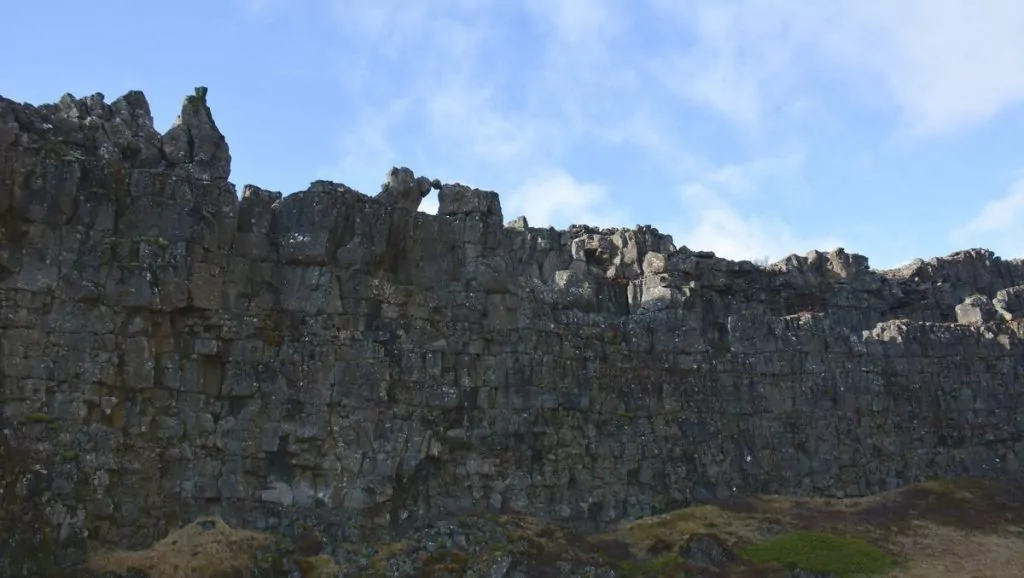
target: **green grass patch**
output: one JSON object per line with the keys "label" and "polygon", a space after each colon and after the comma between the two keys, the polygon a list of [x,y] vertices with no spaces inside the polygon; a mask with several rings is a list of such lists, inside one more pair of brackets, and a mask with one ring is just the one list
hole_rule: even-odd
{"label": "green grass patch", "polygon": [[861,576],[873,576],[886,573],[893,568],[894,562],[887,554],[864,540],[850,537],[843,537],[811,532],[795,532],[744,548],[741,553],[744,557],[761,564],[773,563],[782,565],[788,568],[814,572],[830,572],[841,578]]}

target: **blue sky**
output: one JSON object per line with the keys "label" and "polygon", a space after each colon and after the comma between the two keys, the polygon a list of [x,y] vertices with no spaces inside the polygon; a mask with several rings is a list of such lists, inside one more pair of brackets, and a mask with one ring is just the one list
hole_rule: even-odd
{"label": "blue sky", "polygon": [[[208,85],[214,116],[228,139],[234,160],[231,180],[291,193],[325,177],[374,195],[391,165],[406,165],[420,174],[500,192],[507,221],[525,213],[533,226],[584,223],[608,226],[654,225],[683,245],[734,258],[756,258],[840,247],[866,255],[879,268],[980,245],[1009,258],[1024,255],[1024,3],[1017,0],[464,0],[303,0],[49,1],[43,18],[36,1],[6,0],[5,48],[12,63],[0,68],[0,95],[20,101],[53,102],[66,92],[81,96],[102,91],[110,100],[133,88],[147,93],[159,131],[169,128],[185,95],[198,85]],[[436,194],[422,208],[436,211]]]}

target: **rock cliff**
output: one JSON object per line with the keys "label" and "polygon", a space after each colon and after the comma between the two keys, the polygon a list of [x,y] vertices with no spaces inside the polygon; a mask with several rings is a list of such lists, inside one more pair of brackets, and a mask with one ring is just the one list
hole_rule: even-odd
{"label": "rock cliff", "polygon": [[[840,250],[789,257],[764,267],[682,247],[656,229],[532,228],[523,217],[505,224],[498,194],[416,176],[407,168],[394,168],[376,197],[324,180],[288,197],[247,184],[239,195],[229,179],[231,155],[199,88],[167,134],[156,131],[143,93],[131,92],[108,104],[100,94],[36,107],[0,98],[0,424],[8,477],[0,505],[7,517],[74,552],[84,538],[131,547],[147,544],[200,515],[218,514],[236,526],[291,532],[304,523],[335,539],[353,539],[422,519],[470,513],[517,513],[598,526],[736,493],[858,496],[936,477],[1000,474],[1020,469],[1024,448],[1024,264],[976,248],[887,272],[869,269],[867,258]],[[437,188],[440,208],[436,217],[415,210]]]}

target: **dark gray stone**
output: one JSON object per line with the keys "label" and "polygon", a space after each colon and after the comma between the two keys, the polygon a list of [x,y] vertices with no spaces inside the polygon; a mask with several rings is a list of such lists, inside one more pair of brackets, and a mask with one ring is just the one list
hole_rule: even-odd
{"label": "dark gray stone", "polygon": [[680,550],[679,555],[683,560],[695,565],[719,568],[737,562],[739,558],[719,537],[712,534],[695,534],[690,536]]}
{"label": "dark gray stone", "polygon": [[206,99],[208,91],[207,87],[197,87],[194,94],[186,97],[182,110],[170,129],[162,138],[164,155],[170,165],[184,170],[187,175],[198,180],[224,182],[229,178],[231,160],[228,144],[216,125]]}
{"label": "dark gray stone", "polygon": [[956,306],[955,310],[958,323],[969,325],[981,325],[994,321],[996,314],[996,309],[993,305],[993,303],[987,296],[981,295],[971,295],[964,302]]}
{"label": "dark gray stone", "polygon": [[416,177],[408,167],[394,167],[389,171],[387,182],[382,185],[381,193],[376,197],[385,203],[413,211],[417,210],[423,198],[427,196],[432,189],[432,181],[424,177]]}
{"label": "dark gray stone", "polygon": [[[12,444],[34,455],[39,464],[63,463],[56,489],[37,505],[58,530],[128,547],[148,545],[178,522],[217,512],[233,525],[276,531],[303,523],[332,544],[405,523],[468,512],[520,513],[593,526],[659,513],[703,500],[748,492],[856,497],[931,478],[1009,473],[1024,460],[1024,327],[1018,322],[1024,264],[978,248],[888,271],[871,270],[865,257],[841,250],[795,255],[763,267],[677,246],[657,229],[533,228],[524,220],[505,226],[497,193],[417,178],[409,169],[392,169],[384,192],[374,198],[325,180],[289,196],[247,185],[240,200],[228,179],[231,157],[200,90],[187,99],[180,119],[160,142],[142,93],[133,92],[107,105],[99,95],[36,107],[0,99],[0,394]],[[438,216],[414,212],[430,189],[441,188]],[[515,574],[506,563],[495,563],[495,573]]]}

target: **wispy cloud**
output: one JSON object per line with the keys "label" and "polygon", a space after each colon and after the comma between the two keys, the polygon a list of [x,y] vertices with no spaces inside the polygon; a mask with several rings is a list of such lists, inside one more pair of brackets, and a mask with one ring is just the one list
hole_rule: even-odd
{"label": "wispy cloud", "polygon": [[[799,172],[802,162],[802,155],[788,155],[783,157],[757,160],[747,164],[723,166],[702,174],[680,186],[678,195],[683,208],[684,220],[672,224],[671,232],[678,245],[686,245],[693,249],[712,249],[720,256],[736,259],[751,259],[767,257],[776,260],[794,252],[802,254],[813,249],[830,249],[843,245],[842,241],[835,237],[808,237],[799,235],[773,210],[771,201],[762,198],[765,186],[774,184],[775,191],[793,175]],[[739,207],[754,202],[763,209],[757,213],[743,212]]]}
{"label": "wispy cloud", "polygon": [[1024,178],[1013,184],[1005,195],[992,200],[985,204],[975,216],[962,227],[954,231],[951,235],[952,241],[964,246],[984,246],[1003,256],[1024,256],[1024,218]]}
{"label": "wispy cloud", "polygon": [[840,62],[882,80],[904,115],[909,130],[921,136],[960,129],[989,119],[1024,98],[1024,5],[1014,0],[905,0],[898,2],[872,3],[847,0],[845,25],[827,46]]}
{"label": "wispy cloud", "polygon": [[[570,73],[577,71],[594,78],[600,75],[593,65],[594,39],[605,37],[616,22],[599,2],[564,1],[543,3],[526,0],[519,13],[544,33],[544,45],[533,55],[537,60],[512,69],[495,66],[492,58],[518,58],[498,44],[503,36],[477,2],[454,1],[419,4],[404,13],[404,3],[388,2],[371,6],[363,2],[337,1],[334,12],[347,32],[360,39],[353,44],[382,43],[384,52],[365,52],[366,57],[395,59],[406,54],[412,61],[398,61],[394,80],[384,89],[369,79],[347,86],[365,105],[347,142],[339,168],[358,172],[370,157],[399,148],[448,178],[487,188],[501,188],[506,207],[517,206],[517,195],[531,196],[544,187],[548,199],[564,194],[566,198],[540,210],[522,211],[535,219],[560,218],[559,206],[571,206],[580,195],[591,195],[595,191],[574,181],[558,163],[566,142],[580,138],[578,126],[595,126],[595,115],[576,106],[582,99],[569,93],[570,86],[593,91],[597,82],[571,82]],[[359,143],[365,137],[376,151],[359,150]],[[521,76],[510,76],[509,70],[521,70]],[[390,104],[400,98],[403,106]]]}
{"label": "wispy cloud", "polygon": [[838,238],[810,238],[797,235],[787,223],[778,218],[744,215],[716,194],[698,188],[689,190],[685,196],[687,203],[695,212],[695,226],[674,237],[677,243],[686,245],[694,249],[712,248],[717,255],[736,260],[750,260],[766,258],[773,262],[792,253],[803,254],[812,250],[830,250],[844,245]]}
{"label": "wispy cloud", "polygon": [[758,128],[767,110],[774,110],[790,99],[807,97],[822,77],[854,89],[858,97],[882,106],[895,106],[904,119],[904,131],[920,137],[960,129],[987,120],[1024,98],[1024,4],[1013,0],[898,0],[890,2],[865,2],[858,0],[815,3],[793,0],[700,0],[690,3],[651,0],[658,9],[675,20],[693,39],[691,44],[678,46],[656,62],[661,80],[683,97],[705,105],[746,128]]}
{"label": "wispy cloud", "polygon": [[623,203],[616,203],[606,188],[598,184],[581,182],[560,168],[537,172],[510,194],[502,205],[505,216],[510,219],[524,214],[533,226],[554,226],[565,227],[571,224],[585,224],[608,227],[622,226],[627,216]]}
{"label": "wispy cloud", "polygon": [[[456,0],[424,2],[333,0],[334,14],[347,39],[345,85],[358,105],[336,168],[344,180],[379,182],[389,163],[404,164],[439,177],[500,191],[507,215],[526,214],[536,226],[589,220],[599,224],[628,224],[634,215],[624,184],[632,177],[684,184],[666,187],[687,221],[674,218],[677,240],[733,257],[783,256],[790,252],[839,245],[837,237],[797,234],[783,212],[773,210],[764,196],[780,173],[799,175],[804,157],[783,154],[813,137],[818,121],[847,99],[898,114],[903,132],[918,139],[987,121],[1024,98],[1024,4],[1010,0],[903,0],[881,3],[841,0],[827,4],[792,0],[698,0],[682,3],[665,0],[519,0],[511,2]],[[710,111],[729,122],[740,136],[728,153],[710,154],[702,137],[685,123],[697,110]],[[623,151],[617,179],[592,183],[578,170],[591,156],[607,158],[610,150]],[[660,175],[639,174],[654,167]]]}
{"label": "wispy cloud", "polygon": [[699,0],[691,3],[681,3],[664,0],[651,0],[656,11],[672,23],[684,40],[667,43],[649,63],[651,74],[671,92],[688,102],[710,108],[743,129],[758,131],[764,112],[792,95],[783,93],[792,80],[797,42],[792,35],[792,28],[806,17],[807,11],[779,11],[773,2],[740,2]]}

